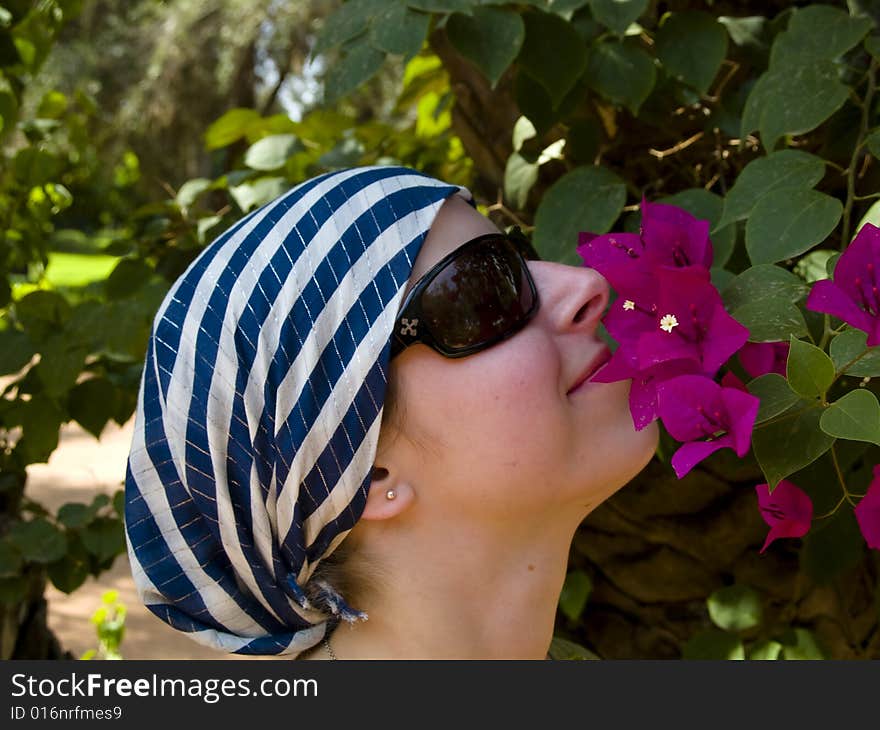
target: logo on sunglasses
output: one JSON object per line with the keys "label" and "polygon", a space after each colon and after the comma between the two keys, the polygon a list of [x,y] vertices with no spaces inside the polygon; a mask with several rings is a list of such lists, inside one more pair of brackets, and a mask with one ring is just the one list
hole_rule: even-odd
{"label": "logo on sunglasses", "polygon": [[401,321],[402,326],[400,334],[403,335],[407,335],[416,336],[417,334],[416,328],[420,319],[416,318],[411,320],[407,318],[402,318]]}

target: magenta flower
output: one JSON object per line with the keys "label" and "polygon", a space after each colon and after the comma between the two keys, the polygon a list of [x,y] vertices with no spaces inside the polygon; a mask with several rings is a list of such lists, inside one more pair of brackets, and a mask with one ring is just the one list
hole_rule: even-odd
{"label": "magenta flower", "polygon": [[790,481],[781,480],[771,494],[767,483],[756,485],[759,509],[764,520],[771,528],[760,551],[762,554],[775,539],[790,537],[802,537],[810,530],[813,512],[812,501],[806,493]]}
{"label": "magenta flower", "polygon": [[806,307],[814,311],[830,314],[868,334],[867,343],[869,347],[880,345],[880,228],[866,222],[840,257],[835,267],[833,281],[823,279],[814,283],[806,302]]}
{"label": "magenta flower", "polygon": [[657,401],[657,388],[664,381],[683,374],[699,374],[699,365],[691,360],[674,360],[662,363],[646,370],[638,370],[633,358],[628,357],[624,347],[618,347],[611,359],[592,379],[592,381],[608,383],[626,379],[632,379],[629,394],[629,407],[634,426],[637,431],[643,429],[658,418]]}
{"label": "magenta flower", "polygon": [[642,216],[641,233],[645,248],[645,255],[653,266],[664,265],[679,267],[698,265],[710,270],[713,260],[713,250],[709,235],[710,224],[708,220],[699,220],[683,209],[673,205],[654,203],[649,203],[643,199],[641,207]]}
{"label": "magenta flower", "polygon": [[[703,373],[713,376],[725,361],[748,341],[749,331],[727,313],[717,289],[713,286],[705,269],[694,266],[678,269],[662,267],[655,270],[658,294],[652,322],[643,316],[639,316],[639,333],[636,350],[640,369],[646,369],[670,360],[691,359],[698,363]],[[624,337],[633,335],[615,320],[624,314],[616,314],[610,325],[605,323],[613,337],[618,337],[612,327]]]}
{"label": "magenta flower", "polygon": [[681,267],[700,266],[708,270],[713,261],[713,250],[709,235],[709,222],[697,219],[687,212],[675,206],[649,202],[642,200],[642,220],[640,233],[611,233],[599,236],[589,233],[580,233],[577,250],[586,265],[602,273],[616,291],[623,293],[644,293],[645,287],[650,285],[653,270],[659,266]]}
{"label": "magenta flower", "polygon": [[880,550],[880,463],[873,468],[873,479],[866,494],[855,508],[854,512],[862,534],[870,548]]}
{"label": "magenta flower", "polygon": [[683,444],[672,457],[671,462],[679,480],[698,463],[719,449],[726,447],[731,448],[742,458],[749,451],[753,426],[760,403],[759,398],[735,388],[725,388],[704,375],[682,375],[657,384],[657,410],[664,425],[671,436]]}
{"label": "magenta flower", "polygon": [[754,378],[769,373],[777,373],[784,377],[786,376],[787,359],[790,347],[789,342],[776,342],[754,343],[746,342],[737,354],[741,364],[746,372]]}
{"label": "magenta flower", "polygon": [[736,375],[732,371],[728,371],[721,377],[720,383],[723,387],[734,388],[748,393],[747,385]]}

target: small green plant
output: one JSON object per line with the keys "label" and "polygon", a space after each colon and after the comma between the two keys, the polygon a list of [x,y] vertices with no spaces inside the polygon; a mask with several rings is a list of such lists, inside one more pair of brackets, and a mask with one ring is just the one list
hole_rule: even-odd
{"label": "small green plant", "polygon": [[754,588],[740,583],[716,590],[707,600],[707,608],[713,627],[699,632],[690,638],[683,647],[682,659],[737,660],[800,660],[828,658],[828,654],[811,631],[805,628],[787,625],[772,627],[765,625],[762,597]]}
{"label": "small green plant", "polygon": [[122,659],[119,648],[124,636],[126,609],[125,605],[118,600],[118,590],[108,590],[102,594],[102,605],[92,614],[91,621],[95,624],[98,638],[98,648],[88,650],[81,655],[82,660],[96,659],[115,660]]}

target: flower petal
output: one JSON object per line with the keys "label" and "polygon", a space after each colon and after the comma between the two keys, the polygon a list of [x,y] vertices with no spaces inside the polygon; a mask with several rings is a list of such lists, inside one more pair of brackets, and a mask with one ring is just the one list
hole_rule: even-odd
{"label": "flower petal", "polygon": [[785,377],[787,358],[790,345],[786,342],[766,342],[758,343],[746,342],[737,353],[739,360],[746,372],[753,378],[770,373],[776,373]]}
{"label": "flower petal", "polygon": [[834,282],[827,280],[821,280],[814,283],[805,304],[806,308],[815,311],[830,314],[853,326],[866,332],[871,333],[873,324],[871,316],[857,305],[850,295]]}
{"label": "flower petal", "polygon": [[720,396],[725,406],[729,426],[728,433],[732,435],[735,450],[738,456],[742,457],[747,454],[751,445],[751,438],[755,420],[760,404],[760,399],[753,395],[735,388],[722,388]]}
{"label": "flower petal", "polygon": [[813,512],[812,502],[808,495],[793,483],[787,480],[781,480],[771,494],[767,483],[755,485],[759,509],[764,520],[771,528],[760,552],[763,553],[774,540],[783,537],[802,537],[810,530]]}
{"label": "flower petal", "polygon": [[874,478],[869,486],[868,491],[855,508],[854,512],[862,534],[870,548],[880,550],[880,464],[874,467]]}
{"label": "flower petal", "polygon": [[723,364],[748,341],[749,330],[727,313],[720,301],[715,307],[710,320],[708,331],[702,343],[702,360],[704,372],[713,376]]}
{"label": "flower petal", "polygon": [[677,206],[659,203],[650,203],[644,200],[641,205],[642,221],[642,237],[644,241],[646,258],[655,264],[678,266],[700,265],[707,269],[711,268],[713,257],[712,245],[709,236],[709,221],[696,218],[688,212]]}
{"label": "flower petal", "polygon": [[731,440],[727,435],[718,439],[710,441],[694,441],[683,444],[672,457],[671,463],[676,474],[679,479],[683,478],[695,465],[719,449],[732,445]]}
{"label": "flower petal", "polygon": [[670,435],[678,441],[686,442],[707,436],[700,410],[709,412],[719,409],[721,387],[710,378],[703,375],[688,375],[671,378],[658,385],[657,394],[658,413]]}

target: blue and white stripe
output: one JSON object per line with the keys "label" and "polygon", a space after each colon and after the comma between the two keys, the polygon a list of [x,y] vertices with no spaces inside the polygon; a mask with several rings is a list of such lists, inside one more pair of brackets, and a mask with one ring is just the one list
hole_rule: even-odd
{"label": "blue and white stripe", "polygon": [[363,512],[378,440],[392,330],[413,263],[441,204],[453,193],[471,199],[468,191],[406,168],[381,166],[340,170],[309,180],[242,219],[207,247],[170,289],[154,320],[141,385],[126,479],[126,536],[134,579],[142,600],[153,613],[201,643],[234,653],[295,655],[321,641],[332,613],[349,621],[361,616],[330,588],[325,605],[311,605],[304,590],[317,564],[341,542]]}

